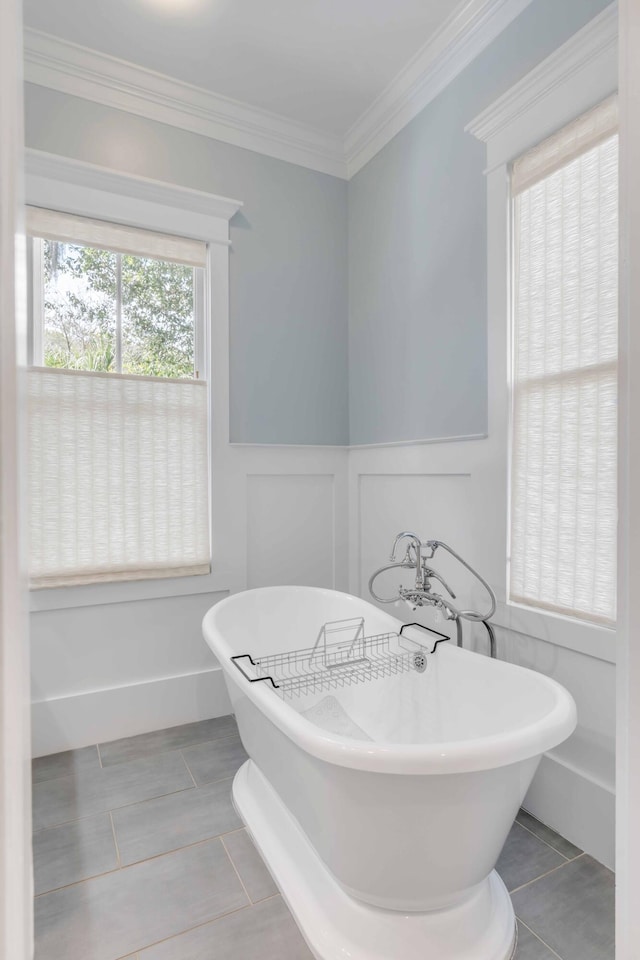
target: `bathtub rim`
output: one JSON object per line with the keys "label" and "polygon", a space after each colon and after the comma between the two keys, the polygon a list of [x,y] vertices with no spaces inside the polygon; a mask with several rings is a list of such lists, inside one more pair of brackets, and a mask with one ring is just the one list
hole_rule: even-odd
{"label": "bathtub rim", "polygon": [[[383,743],[351,739],[323,730],[294,709],[264,683],[248,683],[234,666],[230,657],[241,652],[232,648],[215,622],[226,607],[239,602],[244,593],[313,593],[352,599],[380,614],[379,608],[356,596],[326,588],[291,586],[259,587],[232,594],[210,608],[203,619],[202,627],[205,640],[220,663],[227,684],[231,683],[286,735],[302,749],[319,759],[340,766],[365,771],[392,774],[448,774],[484,771],[505,766],[538,756],[557,746],[571,735],[577,726],[576,706],[572,696],[561,684],[541,673],[504,661],[499,662],[514,671],[535,675],[535,679],[555,695],[554,707],[541,719],[511,731],[479,738],[428,744]],[[448,655],[476,658],[482,655],[447,644],[439,648]],[[402,623],[389,615],[391,621]]]}

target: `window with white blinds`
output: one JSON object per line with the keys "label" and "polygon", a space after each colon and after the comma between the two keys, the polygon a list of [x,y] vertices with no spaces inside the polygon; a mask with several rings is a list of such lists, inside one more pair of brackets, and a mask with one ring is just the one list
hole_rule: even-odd
{"label": "window with white blinds", "polygon": [[32,208],[26,217],[32,245],[32,364],[28,372],[29,435],[28,456],[31,586],[36,588],[209,573],[210,568],[208,408],[206,379],[196,374],[198,341],[203,323],[201,288],[206,260],[205,243]]}
{"label": "window with white blinds", "polygon": [[616,98],[610,98],[513,163],[512,176],[514,242],[512,353],[512,416],[510,532],[510,600],[593,622],[613,624],[616,616],[617,359],[618,275],[618,150]]}

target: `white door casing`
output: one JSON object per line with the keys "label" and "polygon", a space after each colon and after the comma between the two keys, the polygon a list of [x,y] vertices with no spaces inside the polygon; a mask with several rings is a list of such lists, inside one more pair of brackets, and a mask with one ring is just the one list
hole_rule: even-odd
{"label": "white door casing", "polygon": [[21,385],[20,363],[24,341],[24,244],[21,235],[22,207],[22,120],[21,5],[19,0],[1,0],[0,5],[0,201],[0,955],[6,960],[25,960],[32,955],[32,886],[28,661],[25,591],[21,568],[22,513],[20,475],[21,427],[19,393]]}

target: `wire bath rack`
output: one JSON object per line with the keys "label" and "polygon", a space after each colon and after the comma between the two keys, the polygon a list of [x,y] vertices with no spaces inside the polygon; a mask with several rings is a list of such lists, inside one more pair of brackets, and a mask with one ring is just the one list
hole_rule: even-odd
{"label": "wire bath rack", "polygon": [[[423,673],[427,667],[427,657],[434,653],[438,644],[451,638],[418,623],[404,624],[399,631],[366,636],[363,617],[328,622],[323,625],[313,646],[264,656],[254,659],[250,654],[232,655],[231,660],[249,683],[265,681],[283,698],[314,693],[403,673],[412,670]],[[416,627],[437,638],[430,649],[425,645],[404,635],[404,631],[411,627]]]}

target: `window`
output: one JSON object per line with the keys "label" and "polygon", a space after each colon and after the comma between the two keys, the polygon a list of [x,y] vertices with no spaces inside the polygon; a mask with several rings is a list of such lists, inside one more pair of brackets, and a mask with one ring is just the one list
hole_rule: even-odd
{"label": "window", "polygon": [[29,387],[30,574],[32,587],[208,573],[210,569],[208,490],[208,428],[203,297],[206,244],[29,207],[27,225],[31,240],[32,286]]}
{"label": "window", "polygon": [[513,273],[510,600],[604,624],[614,624],[616,595],[616,518],[618,155],[616,98],[610,98],[514,162],[512,172],[514,247]]}

